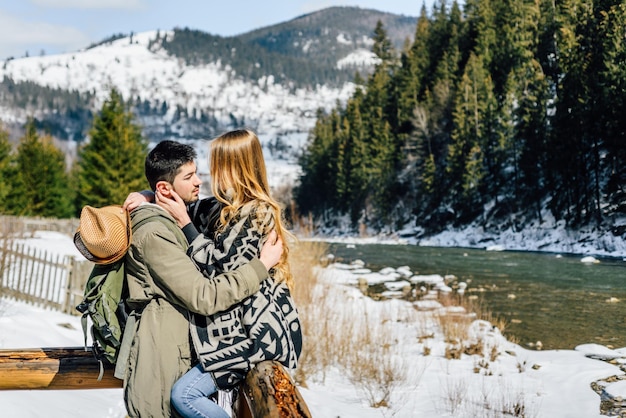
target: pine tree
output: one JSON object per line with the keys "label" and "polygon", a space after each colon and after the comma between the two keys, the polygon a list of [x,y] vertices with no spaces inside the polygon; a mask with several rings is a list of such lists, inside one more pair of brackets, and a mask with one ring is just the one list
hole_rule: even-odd
{"label": "pine tree", "polygon": [[121,204],[130,192],[147,189],[148,185],[144,175],[144,163],[147,150],[147,142],[142,136],[140,128],[133,123],[134,117],[131,112],[126,110],[122,97],[116,90],[112,90],[109,97],[104,103],[100,112],[94,119],[93,126],[89,134],[89,142],[79,152],[77,174],[78,186],[77,207],[81,208],[85,205],[100,207],[112,204]]}
{"label": "pine tree", "polygon": [[454,113],[454,129],[452,133],[452,141],[449,147],[449,154],[447,166],[448,180],[452,192],[451,197],[453,206],[459,215],[458,221],[467,221],[482,210],[482,198],[481,194],[485,185],[484,180],[487,173],[485,154],[493,129],[493,110],[495,106],[495,98],[493,94],[493,86],[489,74],[485,71],[480,58],[472,53],[467,65],[457,93],[456,106]]}
{"label": "pine tree", "polygon": [[296,189],[295,193],[299,209],[304,214],[311,213],[317,215],[323,214],[328,210],[336,209],[337,200],[336,196],[337,152],[335,137],[340,121],[339,112],[335,109],[328,116],[320,109],[317,113],[317,121],[309,136],[306,152],[300,157],[300,164],[302,171],[299,185]]}
{"label": "pine tree", "polygon": [[558,63],[561,75],[556,90],[557,101],[555,114],[551,121],[554,128],[550,144],[552,151],[549,155],[548,163],[551,173],[550,190],[552,194],[551,207],[556,218],[563,218],[572,224],[579,224],[585,221],[592,212],[589,199],[589,182],[593,177],[589,170],[593,153],[591,140],[595,140],[600,132],[592,132],[591,110],[594,105],[592,88],[595,84],[593,71],[597,71],[593,64],[596,46],[592,44],[593,18],[591,5],[581,0],[567,0],[560,3],[558,16],[559,26],[557,41],[558,45]]}
{"label": "pine tree", "polygon": [[605,171],[607,180],[605,191],[611,204],[616,212],[626,213],[626,148],[624,144],[626,140],[626,122],[623,115],[626,110],[626,98],[624,94],[626,87],[626,5],[620,2],[611,7],[600,23],[605,34],[601,39],[604,45],[603,50],[605,68],[600,72],[604,81],[601,86],[602,94],[606,101],[606,106],[603,113],[605,119],[606,133],[605,145],[607,150]]}
{"label": "pine tree", "polygon": [[11,186],[11,182],[5,180],[13,177],[10,172],[11,168],[11,160],[12,156],[11,151],[11,145],[9,141],[9,133],[0,124],[0,178],[4,179],[4,181],[0,181],[0,213],[7,213],[6,198],[9,193]]}
{"label": "pine tree", "polygon": [[420,182],[417,189],[416,206],[418,216],[425,218],[442,209],[441,205],[447,194],[445,167],[448,147],[451,142],[451,134],[453,123],[454,97],[461,72],[463,34],[465,30],[460,9],[457,3],[453,2],[447,17],[442,3],[441,10],[434,15],[438,23],[432,26],[436,29],[432,36],[438,38],[437,44],[441,45],[442,51],[431,50],[436,58],[430,64],[430,83],[421,103],[414,111],[414,121],[422,121],[415,124],[416,129],[413,136],[416,140],[416,165]]}
{"label": "pine tree", "polygon": [[364,149],[365,143],[363,139],[364,132],[361,111],[363,95],[359,87],[353,97],[349,100],[341,117],[341,122],[335,135],[335,140],[337,144],[336,191],[337,207],[343,212],[350,212],[352,222],[356,223],[360,215],[365,194],[367,192],[364,159],[365,153]]}
{"label": "pine tree", "polygon": [[379,21],[374,32],[374,44],[372,50],[381,60],[376,66],[374,72],[367,81],[366,92],[363,101],[362,115],[365,122],[364,133],[366,158],[364,159],[365,167],[365,175],[368,180],[367,185],[371,204],[366,209],[369,218],[386,222],[397,197],[394,189],[396,180],[397,164],[400,159],[400,147],[391,127],[397,113],[397,106],[393,99],[392,93],[393,89],[392,79],[396,61],[396,55],[382,23]]}
{"label": "pine tree", "polygon": [[69,179],[66,169],[64,153],[53,144],[51,137],[47,136],[40,137],[37,133],[34,123],[31,119],[27,124],[25,134],[20,140],[17,150],[13,184],[7,199],[8,209],[10,213],[23,216],[36,216],[66,218],[74,215],[73,200],[73,193],[69,186]]}
{"label": "pine tree", "polygon": [[509,193],[512,210],[535,210],[534,216],[541,221],[541,202],[546,195],[542,181],[545,177],[548,130],[547,125],[549,90],[548,78],[544,72],[539,59],[541,40],[539,25],[541,21],[541,8],[539,4],[517,0],[511,12],[511,20],[507,26],[510,49],[515,57],[515,63],[509,75],[506,93],[510,98],[503,106],[511,110],[506,120],[511,121],[512,129],[505,139],[505,152],[509,157],[505,167],[512,167],[514,179],[509,179],[504,171],[498,176],[503,184],[511,183],[515,185],[513,193]]}
{"label": "pine tree", "polygon": [[397,72],[394,81],[394,93],[398,108],[397,113],[397,133],[402,134],[407,133],[411,131],[411,122],[414,110],[418,105],[420,99],[423,93],[428,68],[430,64],[428,45],[429,41],[429,31],[430,23],[427,16],[425,7],[423,6],[418,22],[413,43],[408,49],[401,54],[401,65]]}

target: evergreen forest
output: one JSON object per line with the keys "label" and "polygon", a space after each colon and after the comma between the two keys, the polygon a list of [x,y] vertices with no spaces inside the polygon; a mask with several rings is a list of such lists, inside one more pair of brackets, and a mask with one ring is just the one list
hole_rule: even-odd
{"label": "evergreen forest", "polygon": [[79,145],[77,160],[68,171],[65,153],[58,146],[58,140],[48,133],[42,135],[38,130],[35,122],[31,117],[25,127],[25,132],[15,148],[11,144],[8,131],[0,125],[0,179],[0,214],[23,216],[66,218],[77,217],[85,204],[98,207],[114,204],[121,204],[130,192],[149,188],[144,175],[144,161],[148,145],[125,102],[114,88],[95,117],[89,133],[90,142]]}
{"label": "evergreen forest", "polygon": [[353,78],[354,69],[337,67],[337,61],[359,48],[368,48],[367,42],[377,21],[381,21],[389,27],[388,35],[394,45],[401,46],[404,40],[412,36],[411,32],[415,25],[415,18],[354,7],[332,7],[298,17],[292,20],[232,37],[225,37],[187,28],[175,28],[172,37],[158,34],[151,47],[161,46],[170,54],[184,60],[187,65],[198,65],[217,62],[233,71],[236,76],[248,80],[256,81],[271,74],[276,82],[293,87],[340,86]]}
{"label": "evergreen forest", "polygon": [[327,113],[320,111],[301,161],[303,173],[295,195],[301,214],[313,214],[328,224],[347,218],[351,225],[395,230],[410,224],[429,233],[476,223],[491,229],[511,227],[517,230],[550,217],[574,229],[583,225],[611,226],[626,210],[626,78],[626,3],[615,0],[466,0],[463,4],[438,1],[430,11],[423,7],[417,22],[414,39],[399,50],[392,45],[382,22],[375,27],[373,51],[381,61],[367,78],[354,77],[359,86],[350,99]]}

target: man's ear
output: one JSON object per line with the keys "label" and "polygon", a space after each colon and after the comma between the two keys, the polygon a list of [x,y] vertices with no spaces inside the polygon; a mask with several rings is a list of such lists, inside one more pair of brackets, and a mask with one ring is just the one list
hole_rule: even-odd
{"label": "man's ear", "polygon": [[156,183],[155,191],[160,193],[165,197],[171,198],[172,197],[171,193],[172,187],[170,183],[166,181],[160,181]]}

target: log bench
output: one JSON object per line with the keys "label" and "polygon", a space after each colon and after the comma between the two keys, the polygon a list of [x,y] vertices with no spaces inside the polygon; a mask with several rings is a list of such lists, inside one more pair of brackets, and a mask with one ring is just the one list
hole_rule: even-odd
{"label": "log bench", "polygon": [[[90,348],[76,347],[62,347],[58,348],[6,349],[0,350],[0,390],[30,390],[34,389],[45,390],[100,389],[122,387],[122,381],[113,376],[113,367],[105,366],[103,378],[99,380],[100,367]],[[312,418],[305,402],[290,376],[279,362],[267,361],[258,364],[248,375],[240,387],[239,394],[233,408],[235,418],[282,418],[293,417]]]}

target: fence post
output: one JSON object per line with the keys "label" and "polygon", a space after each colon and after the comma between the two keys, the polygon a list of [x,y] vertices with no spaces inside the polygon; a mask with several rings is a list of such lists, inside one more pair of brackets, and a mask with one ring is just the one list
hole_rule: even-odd
{"label": "fence post", "polygon": [[75,274],[75,262],[76,264],[75,258],[71,257],[66,257],[66,264],[68,272],[67,275],[67,280],[65,292],[65,297],[63,302],[62,311],[65,313],[70,313],[70,305],[72,302],[73,297],[72,296],[73,283]]}
{"label": "fence post", "polygon": [[76,314],[75,306],[80,302],[77,298],[82,298],[84,285],[90,269],[92,268],[92,263],[80,260],[75,257],[68,256],[66,263],[68,272],[63,307],[63,313]]}

